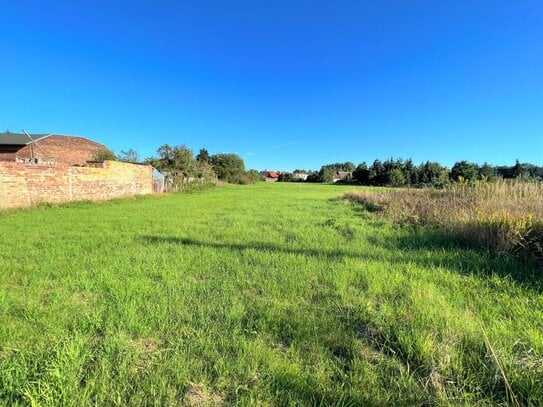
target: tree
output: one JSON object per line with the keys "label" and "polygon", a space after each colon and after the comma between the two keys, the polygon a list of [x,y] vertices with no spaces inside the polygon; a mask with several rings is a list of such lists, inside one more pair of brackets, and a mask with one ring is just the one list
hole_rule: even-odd
{"label": "tree", "polygon": [[409,159],[404,163],[403,170],[406,181],[406,185],[411,186],[411,185],[415,185],[418,183],[417,170],[413,163],[414,162],[410,159]]}
{"label": "tree", "polygon": [[179,177],[183,178],[195,175],[196,170],[192,150],[185,146],[186,145],[172,147],[166,143],[157,149],[158,156],[145,160],[159,170],[170,172],[175,177]]}
{"label": "tree", "polygon": [[186,176],[190,176],[193,168],[193,155],[192,151],[184,145],[180,146],[176,146],[170,150],[166,149],[164,152],[168,155],[165,156],[167,162],[171,163],[172,169],[176,170]]}
{"label": "tree", "polygon": [[496,168],[485,162],[479,169],[479,176],[483,181],[488,182],[495,181],[497,178],[497,173]]}
{"label": "tree", "polygon": [[117,157],[118,160],[122,162],[134,163],[138,163],[140,162],[140,158],[139,154],[136,150],[132,149],[130,149],[126,151],[125,150],[121,150],[121,152]]}
{"label": "tree", "polygon": [[427,161],[419,166],[418,171],[419,175],[418,176],[419,181],[422,185],[437,186],[441,187],[449,182],[449,172],[447,169],[437,162],[431,162]]}
{"label": "tree", "polygon": [[262,181],[263,179],[262,175],[256,170],[255,169],[251,169],[246,172],[249,179],[254,183]]}
{"label": "tree", "polygon": [[364,161],[363,163],[359,164],[353,172],[352,174],[353,180],[357,183],[361,185],[369,185],[370,183],[370,172],[368,169],[367,165]]}
{"label": "tree", "polygon": [[279,176],[278,181],[281,182],[292,182],[296,181],[296,180],[293,175],[293,174],[285,172],[282,172]]}
{"label": "tree", "polygon": [[369,175],[370,185],[379,186],[386,185],[387,181],[386,176],[386,170],[384,164],[379,160],[377,158],[369,169]]}
{"label": "tree", "polygon": [[201,148],[199,151],[198,156],[197,154],[196,159],[197,161],[206,162],[210,162],[210,156],[208,150],[204,148]]}
{"label": "tree", "polygon": [[345,162],[342,167],[343,167],[342,170],[348,172],[353,172],[355,169],[356,168],[354,163],[350,162]]}
{"label": "tree", "polygon": [[221,153],[221,154],[210,155],[210,161],[216,174],[217,174],[218,178],[227,182],[233,183],[237,183],[240,179],[241,176],[245,174],[245,167],[243,159],[237,154],[233,154]]}
{"label": "tree", "polygon": [[404,174],[400,168],[395,168],[390,171],[389,178],[389,185],[393,186],[394,187],[400,187],[405,185],[406,181]]}
{"label": "tree", "polygon": [[523,166],[519,161],[518,158],[515,162],[515,165],[512,167],[511,172],[511,177],[514,178],[522,178],[526,176],[526,172]]}
{"label": "tree", "polygon": [[331,169],[335,171],[339,171],[350,172],[354,171],[355,167],[354,163],[350,162],[346,162],[344,163],[336,162],[338,163],[327,164],[322,166],[321,168],[327,168]]}
{"label": "tree", "polygon": [[96,152],[92,158],[91,161],[102,162],[107,160],[111,161],[115,161],[118,159],[117,158],[114,153],[110,150],[106,148],[103,148]]}
{"label": "tree", "polygon": [[209,162],[196,160],[193,164],[193,172],[192,170],[193,175],[199,178],[201,178],[209,180],[216,179],[216,175],[211,164]]}
{"label": "tree", "polygon": [[312,183],[316,183],[321,182],[321,179],[318,172],[314,171],[310,171],[307,178],[306,177],[306,182]]}
{"label": "tree", "polygon": [[451,177],[453,181],[457,181],[464,180],[468,182],[474,182],[477,178],[479,171],[477,164],[470,163],[464,160],[465,161],[456,162],[451,170]]}
{"label": "tree", "polygon": [[331,182],[333,181],[333,177],[336,171],[328,166],[322,166],[319,172],[319,177],[320,181],[326,183]]}

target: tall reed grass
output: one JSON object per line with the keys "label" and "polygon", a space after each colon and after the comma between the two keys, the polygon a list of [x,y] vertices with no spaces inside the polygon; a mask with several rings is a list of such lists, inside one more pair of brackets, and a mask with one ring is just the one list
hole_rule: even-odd
{"label": "tall reed grass", "polygon": [[473,185],[453,185],[444,189],[402,189],[375,192],[369,191],[353,191],[345,193],[340,197],[362,203],[368,210],[377,211],[392,221],[417,225],[430,225],[445,229],[489,249],[499,253],[503,252],[516,254],[533,258],[543,262],[543,182],[500,181],[493,183],[484,183]]}

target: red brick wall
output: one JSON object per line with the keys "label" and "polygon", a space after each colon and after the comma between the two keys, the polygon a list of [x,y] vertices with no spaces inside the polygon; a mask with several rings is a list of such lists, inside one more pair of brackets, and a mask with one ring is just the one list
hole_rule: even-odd
{"label": "red brick wall", "polygon": [[86,199],[100,200],[152,193],[152,167],[147,165],[140,165],[109,161],[107,161],[94,167],[80,167],[64,165],[33,165],[14,162],[0,162],[0,208],[22,207],[43,202],[61,202]]}
{"label": "red brick wall", "polygon": [[87,161],[91,161],[97,152],[106,148],[104,145],[81,137],[69,136],[51,135],[37,141],[20,149],[12,156],[11,160],[15,160],[15,157],[24,158],[31,158],[31,149],[33,149],[35,158],[41,158],[45,160],[54,160],[57,164],[80,165],[84,165]]}
{"label": "red brick wall", "polygon": [[41,158],[46,161],[53,161],[58,164],[79,165],[83,165],[88,161],[92,161],[97,152],[108,148],[104,145],[87,139],[82,137],[70,136],[62,136],[53,135],[45,137],[27,146],[5,146],[0,148],[0,161],[15,161],[16,158],[30,158],[32,154],[31,149],[35,158]]}

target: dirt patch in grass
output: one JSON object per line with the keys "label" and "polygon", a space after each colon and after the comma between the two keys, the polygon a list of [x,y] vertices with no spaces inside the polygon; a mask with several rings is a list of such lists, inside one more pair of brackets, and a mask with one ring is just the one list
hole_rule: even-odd
{"label": "dirt patch in grass", "polygon": [[146,370],[149,364],[153,357],[161,347],[161,343],[158,339],[151,337],[143,337],[145,338],[133,339],[129,341],[129,345],[137,352],[138,356],[135,360],[131,370],[132,373],[135,374]]}
{"label": "dirt patch in grass", "polygon": [[74,294],[71,298],[72,303],[76,305],[87,306],[94,304],[97,298],[98,298],[98,294],[94,292],[90,291],[82,291]]}
{"label": "dirt patch in grass", "polygon": [[185,393],[183,399],[183,404],[190,407],[219,406],[225,405],[225,401],[223,397],[206,389],[203,385],[195,383],[190,384]]}
{"label": "dirt patch in grass", "polygon": [[130,340],[130,345],[135,349],[142,355],[149,355],[155,353],[160,347],[161,343],[158,339],[151,337],[147,337],[143,338],[135,339]]}

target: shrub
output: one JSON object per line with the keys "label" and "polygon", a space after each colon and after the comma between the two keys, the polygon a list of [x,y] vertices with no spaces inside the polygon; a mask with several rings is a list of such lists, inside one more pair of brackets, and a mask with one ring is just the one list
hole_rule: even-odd
{"label": "shrub", "polygon": [[245,174],[239,174],[233,177],[230,181],[232,183],[243,185],[247,185],[252,184],[254,183],[253,179],[248,175],[244,173]]}
{"label": "shrub", "polygon": [[246,174],[247,176],[251,181],[251,183],[256,183],[264,180],[262,176],[258,171],[254,169],[249,169]]}
{"label": "shrub", "polygon": [[178,188],[173,192],[177,193],[194,193],[203,192],[221,185],[221,182],[209,181],[203,182],[198,182],[187,184],[181,184],[179,188]]}
{"label": "shrub", "polygon": [[103,148],[95,153],[91,161],[100,162],[102,162],[108,160],[112,161],[116,161],[117,159],[116,155],[110,150],[105,148]]}

